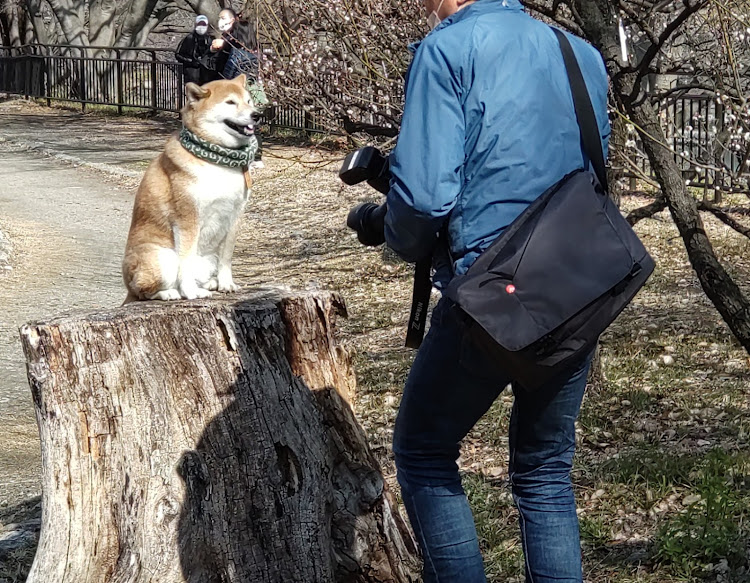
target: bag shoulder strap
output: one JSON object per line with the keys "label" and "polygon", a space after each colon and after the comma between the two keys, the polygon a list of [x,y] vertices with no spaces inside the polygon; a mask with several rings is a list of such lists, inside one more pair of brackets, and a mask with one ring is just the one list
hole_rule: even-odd
{"label": "bag shoulder strap", "polygon": [[574,105],[584,150],[591,162],[601,185],[608,193],[608,185],[600,134],[594,111],[586,85],[572,47],[566,35],[559,29],[550,26],[556,35],[562,54],[573,97]]}

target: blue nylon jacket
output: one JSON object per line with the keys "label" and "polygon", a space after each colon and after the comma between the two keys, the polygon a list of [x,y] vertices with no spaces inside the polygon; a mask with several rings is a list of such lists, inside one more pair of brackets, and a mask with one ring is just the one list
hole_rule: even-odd
{"label": "blue nylon jacket", "polygon": [[[557,40],[550,27],[524,13],[518,0],[478,0],[440,23],[424,40],[411,47],[415,54],[407,74],[405,106],[398,142],[390,158],[392,174],[385,233],[387,244],[407,261],[416,261],[432,254],[438,233],[447,222],[448,241],[434,249],[435,286],[443,288],[454,274],[463,274],[478,256],[532,201],[571,171],[588,166],[588,158],[584,156],[569,83]],[[610,128],[607,113],[607,75],[601,55],[583,40],[568,34],[586,83],[597,119],[606,159]]]}

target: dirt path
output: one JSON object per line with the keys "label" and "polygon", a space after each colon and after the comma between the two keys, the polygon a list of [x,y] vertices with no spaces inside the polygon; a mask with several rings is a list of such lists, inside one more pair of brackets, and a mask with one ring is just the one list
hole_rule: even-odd
{"label": "dirt path", "polygon": [[13,99],[0,103],[0,139],[23,144],[27,148],[76,165],[83,165],[115,173],[120,176],[137,177],[147,164],[162,147],[167,136],[179,127],[179,122],[175,115],[152,119],[85,114],[75,110],[56,108],[48,108],[23,100]]}
{"label": "dirt path", "polygon": [[129,222],[132,194],[93,172],[88,172],[0,142],[0,228],[12,242],[12,270],[0,271],[0,409],[3,429],[0,435],[0,507],[38,495],[40,466],[38,435],[17,328],[25,322],[77,309],[87,310],[117,304],[125,296],[118,269]]}

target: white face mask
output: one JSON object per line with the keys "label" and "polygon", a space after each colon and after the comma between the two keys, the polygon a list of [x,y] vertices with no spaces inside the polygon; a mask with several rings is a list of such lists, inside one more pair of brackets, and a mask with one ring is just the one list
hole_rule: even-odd
{"label": "white face mask", "polygon": [[218,28],[221,32],[225,32],[229,30],[230,29],[233,22],[232,18],[228,19],[222,18],[218,20]]}
{"label": "white face mask", "polygon": [[203,25],[199,26],[196,26],[195,29],[196,33],[198,33],[200,35],[204,35],[207,33],[208,27]]}
{"label": "white face mask", "polygon": [[437,27],[440,23],[441,19],[438,14],[443,3],[445,1],[441,0],[436,10],[433,10],[428,16],[427,23],[431,31],[432,30]]}

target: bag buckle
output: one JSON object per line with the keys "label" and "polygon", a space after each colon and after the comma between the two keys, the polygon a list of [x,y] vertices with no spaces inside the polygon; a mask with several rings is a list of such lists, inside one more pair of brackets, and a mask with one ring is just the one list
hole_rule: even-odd
{"label": "bag buckle", "polygon": [[557,343],[556,339],[551,334],[547,334],[535,343],[536,346],[534,352],[537,357],[543,357],[554,349]]}

